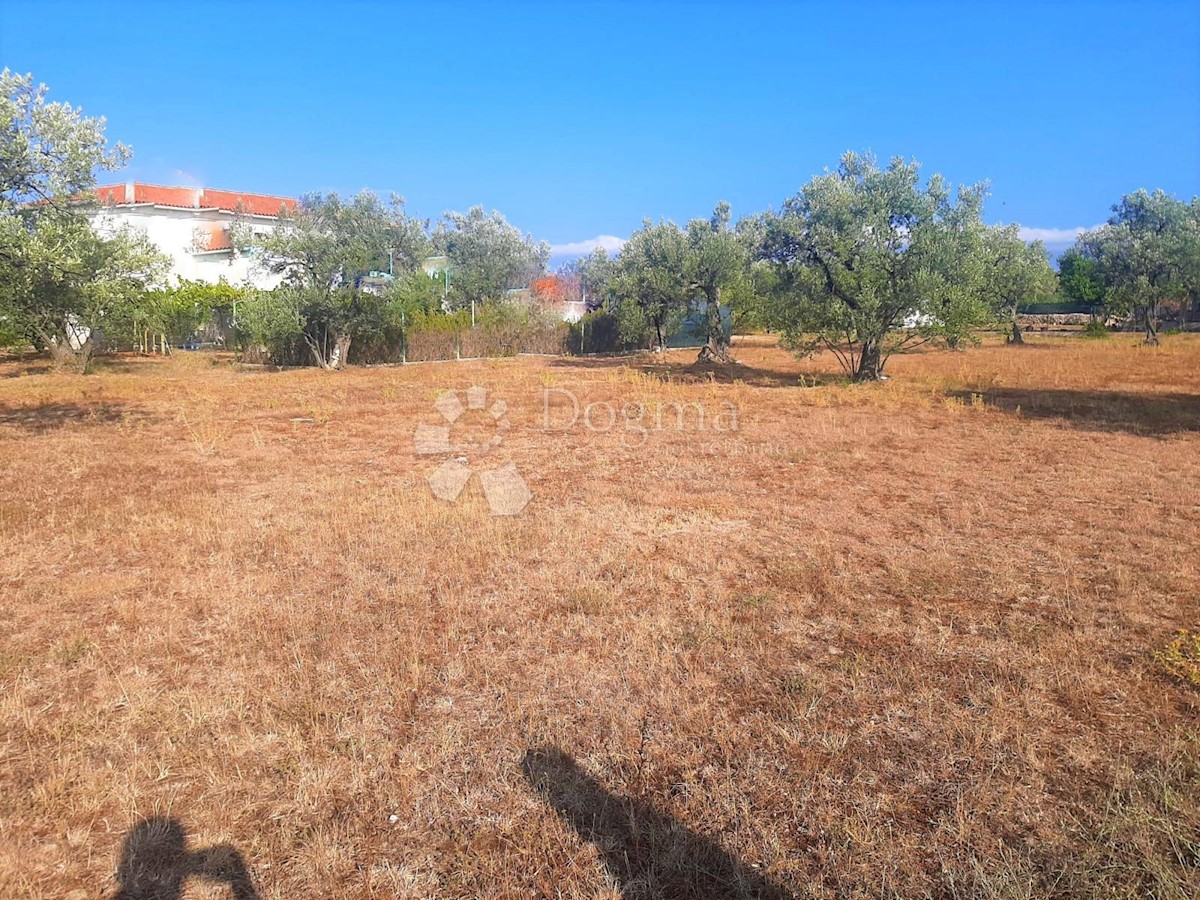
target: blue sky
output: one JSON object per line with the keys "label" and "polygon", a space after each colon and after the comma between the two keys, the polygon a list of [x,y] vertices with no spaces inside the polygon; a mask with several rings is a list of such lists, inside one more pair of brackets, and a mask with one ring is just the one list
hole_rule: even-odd
{"label": "blue sky", "polygon": [[912,157],[955,182],[990,180],[989,222],[1017,222],[1063,245],[1073,228],[1101,223],[1120,194],[1140,187],[1164,189],[1185,198],[1200,193],[1200,3],[946,4],[605,3],[537,4],[232,3],[71,3],[0,0],[0,65],[32,73],[59,98],[108,119],[110,136],[134,146],[133,166],[116,178],[286,194],[317,190],[398,192],[422,218],[480,203],[559,248],[632,232],[644,217],[685,220],[729,199],[737,216],[779,204],[848,149]]}

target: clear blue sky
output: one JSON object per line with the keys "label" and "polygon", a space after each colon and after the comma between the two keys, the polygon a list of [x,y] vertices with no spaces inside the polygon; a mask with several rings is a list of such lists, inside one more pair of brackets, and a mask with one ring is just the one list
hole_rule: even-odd
{"label": "clear blue sky", "polygon": [[685,220],[727,198],[738,215],[779,204],[849,148],[913,157],[955,182],[991,180],[987,218],[1044,230],[1098,224],[1122,192],[1158,186],[1184,198],[1200,192],[1200,3],[779,4],[659,3],[482,4],[288,3],[69,3],[0,0],[0,65],[32,73],[60,98],[108,119],[110,136],[134,146],[133,166],[117,178],[287,194],[318,190],[398,192],[423,218],[481,203],[554,245],[629,233],[646,217]]}

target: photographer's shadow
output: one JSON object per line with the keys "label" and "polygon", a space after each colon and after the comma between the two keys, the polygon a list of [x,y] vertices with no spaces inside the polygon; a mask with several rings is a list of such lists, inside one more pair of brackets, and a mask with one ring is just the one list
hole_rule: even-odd
{"label": "photographer's shadow", "polygon": [[527,750],[521,765],[525,777],[541,796],[585,840],[595,845],[607,870],[619,884],[624,900],[639,898],[725,898],[743,900],[781,900],[791,895],[760,873],[742,864],[709,838],[697,834],[671,817],[642,802],[618,797],[582,770],[571,756],[555,747]]}
{"label": "photographer's shadow", "polygon": [[218,845],[194,851],[187,850],[185,829],[177,820],[164,817],[153,817],[139,823],[126,834],[117,871],[118,891],[113,900],[181,900],[185,880],[194,876],[205,881],[227,884],[234,900],[256,900],[257,894],[241,854],[231,845]]}

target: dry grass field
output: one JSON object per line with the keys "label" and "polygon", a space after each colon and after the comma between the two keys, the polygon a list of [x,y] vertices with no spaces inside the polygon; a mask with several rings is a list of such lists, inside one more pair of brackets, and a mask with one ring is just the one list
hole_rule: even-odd
{"label": "dry grass field", "polygon": [[[847,385],[828,356],[799,363],[764,338],[742,339],[731,373],[690,368],[691,354],[587,360],[529,358],[325,372],[249,370],[213,354],[103,360],[96,376],[57,375],[32,358],[0,363],[0,897],[379,897],[1194,897],[1200,893],[1200,691],[1157,653],[1200,619],[1200,338],[1176,335],[1150,350],[1128,335],[1102,341],[1034,336],[1025,349],[998,345],[893,358],[888,383]],[[414,452],[416,425],[439,423],[438,395],[478,385],[507,402],[509,427],[481,466],[513,462],[533,494],[520,516],[492,516],[476,477],[455,504],[432,497],[426,478],[442,460]],[[662,427],[627,431],[620,413],[630,403],[664,411]],[[486,415],[468,411],[454,429],[489,434]],[[569,427],[569,392],[598,428]]]}

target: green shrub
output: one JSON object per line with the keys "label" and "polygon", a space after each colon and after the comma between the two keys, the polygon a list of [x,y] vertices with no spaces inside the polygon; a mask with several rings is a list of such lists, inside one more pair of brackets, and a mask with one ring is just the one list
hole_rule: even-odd
{"label": "green shrub", "polygon": [[277,365],[296,365],[308,362],[299,313],[292,297],[284,291],[257,291],[237,307],[236,337],[246,362],[271,362]]}
{"label": "green shrub", "polygon": [[568,326],[553,314],[536,305],[527,303],[498,301],[477,306],[473,328],[469,310],[459,310],[452,313],[430,313],[415,320],[407,335],[407,357],[409,361],[421,361],[466,358],[515,356],[520,353],[562,354],[566,352]]}
{"label": "green shrub", "polygon": [[1109,337],[1109,331],[1104,322],[1098,319],[1092,319],[1086,326],[1082,333],[1085,338],[1094,339],[1105,339]]}

